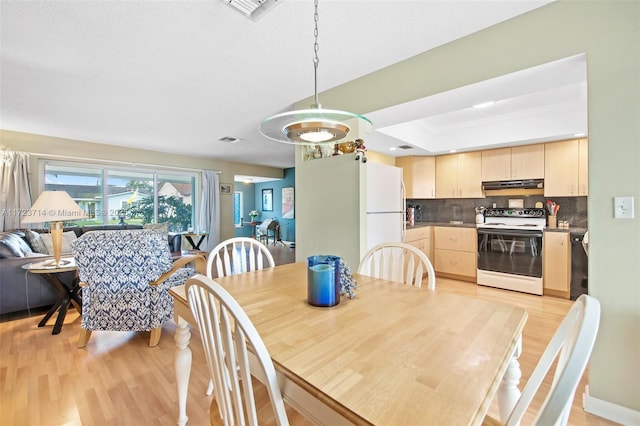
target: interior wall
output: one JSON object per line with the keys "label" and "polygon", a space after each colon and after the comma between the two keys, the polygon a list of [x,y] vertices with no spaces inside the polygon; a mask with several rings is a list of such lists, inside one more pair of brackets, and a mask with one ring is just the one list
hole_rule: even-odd
{"label": "interior wall", "polygon": [[[589,377],[590,397],[640,412],[640,261],[640,212],[636,211],[634,219],[613,219],[613,196],[635,196],[637,210],[640,203],[640,127],[637,122],[640,115],[640,28],[640,1],[572,1],[558,0],[543,7],[388,67],[322,93],[321,97],[325,105],[362,114],[563,58],[586,52],[588,73],[589,152],[589,177],[588,218],[590,239],[589,272],[590,294],[600,300],[602,312],[599,334],[590,364]],[[297,103],[298,108],[308,106],[310,98]]]}
{"label": "interior wall", "polygon": [[[32,153],[31,158],[31,180],[33,195],[37,195],[42,190],[41,184],[38,180],[38,159],[51,158],[62,160],[85,159],[77,161],[112,162],[119,162],[128,166],[142,164],[203,170],[220,171],[220,183],[233,183],[235,174],[271,177],[279,179],[283,178],[283,169],[222,161],[211,158],[186,156],[89,142],[16,132],[5,130],[0,130],[0,144],[10,150]],[[233,211],[233,197],[221,196],[220,200],[221,223],[220,238],[224,240],[234,236]]]}
{"label": "interior wall", "polygon": [[[295,188],[295,168],[288,168],[284,170],[284,179],[260,183],[255,185],[254,205],[256,210],[261,213],[258,220],[262,221],[266,219],[274,219],[280,224],[281,239],[291,242],[295,241],[296,224],[295,215],[296,211],[294,206],[294,219],[282,219],[282,188],[294,187],[294,204],[296,199]],[[262,189],[273,189],[273,211],[262,211]]]}

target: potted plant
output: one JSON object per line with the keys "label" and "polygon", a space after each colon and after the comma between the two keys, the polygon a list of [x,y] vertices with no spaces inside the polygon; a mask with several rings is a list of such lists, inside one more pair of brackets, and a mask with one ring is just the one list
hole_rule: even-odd
{"label": "potted plant", "polygon": [[259,215],[258,211],[254,210],[252,210],[249,214],[251,221],[251,222],[255,222],[255,220]]}

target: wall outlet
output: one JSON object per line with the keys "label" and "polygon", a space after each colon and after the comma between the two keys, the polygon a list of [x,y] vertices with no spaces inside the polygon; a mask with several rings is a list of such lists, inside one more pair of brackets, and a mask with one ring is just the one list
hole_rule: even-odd
{"label": "wall outlet", "polygon": [[634,219],[634,197],[614,197],[614,218],[621,219]]}

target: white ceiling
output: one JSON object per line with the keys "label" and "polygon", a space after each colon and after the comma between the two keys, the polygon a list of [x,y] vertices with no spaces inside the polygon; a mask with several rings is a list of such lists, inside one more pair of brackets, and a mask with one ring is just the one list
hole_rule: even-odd
{"label": "white ceiling", "polygon": [[[220,0],[147,1],[1,1],[0,6],[0,126],[4,129],[95,142],[285,168],[294,166],[293,147],[268,140],[256,131],[262,118],[292,108],[293,103],[313,95],[313,3],[309,0],[280,0],[258,19],[252,21]],[[541,6],[552,0],[427,0],[423,1],[389,0],[319,0],[319,91],[325,90]],[[450,147],[452,138],[481,133],[477,117],[469,117],[469,99],[483,99],[481,87],[472,89],[473,96],[456,91],[448,102],[427,100],[382,111],[367,113],[376,130],[366,140],[369,149],[386,150],[398,141],[392,135],[410,134],[409,143],[418,147],[403,154],[439,153]],[[510,109],[520,94],[529,97],[528,104],[551,115],[574,108],[566,99],[577,93],[580,84],[572,81],[518,94],[523,85],[512,81],[493,109],[500,117],[484,119],[513,127],[521,121],[517,111]],[[557,110],[551,111],[547,103],[554,96],[562,96]],[[222,137],[242,138],[238,144],[219,142]],[[416,119],[421,122],[393,127],[399,123]],[[415,127],[423,128],[420,138],[415,136]],[[511,142],[491,137],[486,142]],[[527,139],[539,136],[533,131]],[[336,109],[341,105],[324,105]]]}

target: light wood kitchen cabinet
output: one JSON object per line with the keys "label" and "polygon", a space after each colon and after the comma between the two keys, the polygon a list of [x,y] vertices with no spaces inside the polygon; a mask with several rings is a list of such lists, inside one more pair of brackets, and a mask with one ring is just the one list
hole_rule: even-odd
{"label": "light wood kitchen cabinet", "polygon": [[435,157],[431,156],[406,156],[396,158],[396,166],[403,168],[403,178],[406,190],[406,198],[421,199],[431,199],[435,198]]}
{"label": "light wood kitchen cabinet", "polygon": [[456,154],[449,154],[435,157],[436,198],[484,198],[484,194],[482,190],[482,168],[481,151],[475,151]]}
{"label": "light wood kitchen cabinet", "polygon": [[543,241],[543,289],[544,295],[550,295],[570,299],[571,262],[571,253],[570,234],[567,232],[544,232]]}
{"label": "light wood kitchen cabinet", "polygon": [[432,264],[434,263],[433,252],[433,241],[432,237],[433,231],[433,226],[422,226],[424,227],[412,228],[407,229],[405,233],[404,242],[417,248],[423,252],[431,262]]}
{"label": "light wood kitchen cabinet", "polygon": [[476,282],[477,264],[477,234],[475,228],[450,227],[435,226],[434,229],[434,268],[437,275],[459,279],[472,282]]}
{"label": "light wood kitchen cabinet", "polygon": [[482,161],[482,181],[494,181],[518,179],[540,179],[544,178],[544,144],[535,144],[516,147],[487,150],[481,151]]}
{"label": "light wood kitchen cabinet", "polygon": [[578,196],[588,196],[588,139],[579,139],[579,149],[578,190]]}
{"label": "light wood kitchen cabinet", "polygon": [[545,156],[545,148],[544,144],[536,144],[532,145],[526,145],[511,148],[511,179],[542,179],[545,175],[545,164],[544,160]]}
{"label": "light wood kitchen cabinet", "polygon": [[575,139],[565,141],[549,143],[545,144],[545,184],[544,195],[548,197],[555,196],[584,196],[588,195],[588,139]]}

